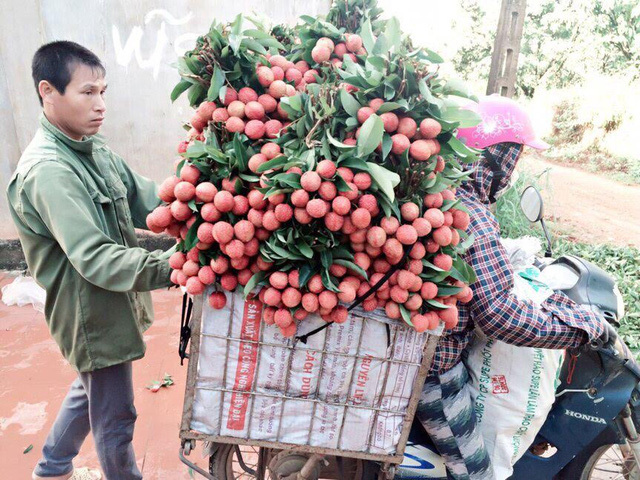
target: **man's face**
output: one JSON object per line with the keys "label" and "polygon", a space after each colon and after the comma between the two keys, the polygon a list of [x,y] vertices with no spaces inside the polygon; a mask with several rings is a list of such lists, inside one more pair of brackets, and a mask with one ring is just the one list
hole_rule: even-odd
{"label": "man's face", "polygon": [[100,71],[83,64],[71,65],[72,72],[71,80],[62,95],[46,81],[41,82],[40,90],[43,100],[45,114],[50,121],[71,138],[79,140],[84,136],[95,135],[99,130],[105,117],[106,107],[104,100],[104,94],[107,86],[104,77]]}

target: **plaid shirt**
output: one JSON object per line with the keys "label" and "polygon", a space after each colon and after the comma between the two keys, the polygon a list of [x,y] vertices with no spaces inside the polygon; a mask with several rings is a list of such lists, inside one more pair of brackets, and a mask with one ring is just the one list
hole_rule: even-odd
{"label": "plaid shirt", "polygon": [[[563,293],[555,293],[539,306],[520,300],[511,293],[514,284],[512,267],[509,262],[507,254],[500,241],[500,229],[497,221],[488,208],[488,194],[493,173],[482,163],[476,163],[473,177],[458,190],[457,195],[469,211],[471,221],[467,232],[475,236],[475,242],[463,258],[474,270],[478,279],[471,287],[475,296],[467,305],[459,305],[459,324],[453,329],[445,332],[437,347],[430,375],[439,374],[449,370],[460,362],[462,353],[471,340],[474,328],[479,327],[488,337],[521,346],[561,349],[576,347],[590,340],[598,338],[603,333],[603,324],[595,314],[578,306]],[[521,150],[520,145],[502,144],[490,148],[506,175],[501,181],[505,186],[516,165]]]}

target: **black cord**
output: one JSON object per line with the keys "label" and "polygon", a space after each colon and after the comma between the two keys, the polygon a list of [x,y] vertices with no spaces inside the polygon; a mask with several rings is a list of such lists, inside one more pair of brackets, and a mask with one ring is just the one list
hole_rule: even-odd
{"label": "black cord", "polygon": [[[387,282],[394,273],[403,267],[414,245],[405,245],[402,259],[387,272],[377,283],[361,296],[356,298],[352,304],[347,309],[347,311],[351,311],[359,305],[370,296],[381,288],[383,284]],[[298,340],[305,344],[307,343],[309,337],[318,333],[330,326],[334,322],[327,322],[327,323],[301,336],[296,336],[296,340]]]}
{"label": "black cord", "polygon": [[193,302],[186,292],[185,294],[184,292],[181,316],[180,339],[178,352],[181,359],[181,367],[184,363],[184,359],[189,357],[186,351],[191,335],[191,330],[189,323],[192,312]]}

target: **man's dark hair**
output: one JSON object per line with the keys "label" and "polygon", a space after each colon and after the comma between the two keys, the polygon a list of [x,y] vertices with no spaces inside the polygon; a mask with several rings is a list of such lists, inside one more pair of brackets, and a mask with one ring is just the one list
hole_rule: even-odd
{"label": "man's dark hair", "polygon": [[32,75],[41,106],[43,102],[38,89],[40,81],[45,80],[55,87],[58,92],[63,95],[67,86],[70,82],[74,68],[79,64],[84,64],[101,73],[101,75],[105,75],[106,71],[100,59],[92,52],[86,48],[74,42],[68,41],[56,41],[41,46],[36,52],[32,61]]}

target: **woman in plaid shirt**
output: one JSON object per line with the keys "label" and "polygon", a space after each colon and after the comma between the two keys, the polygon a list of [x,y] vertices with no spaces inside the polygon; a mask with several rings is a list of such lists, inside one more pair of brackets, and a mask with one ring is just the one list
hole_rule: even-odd
{"label": "woman in plaid shirt", "polygon": [[538,149],[548,148],[547,144],[536,138],[529,118],[525,111],[513,100],[498,96],[483,97],[475,108],[483,120],[479,126],[458,130],[458,137],[471,147],[485,149],[482,158],[472,165],[473,173],[470,179],[457,191],[457,195],[469,211],[471,221],[467,231],[476,240],[463,259],[475,270],[477,281],[471,286],[474,296],[470,302],[459,306],[459,322],[455,328],[444,333],[437,348],[429,376],[426,381],[417,414],[445,461],[450,475],[453,479],[492,479],[489,457],[480,434],[476,429],[476,420],[468,385],[468,374],[461,360],[462,353],[472,338],[474,328],[478,327],[490,338],[521,346],[560,349],[573,348],[600,337],[605,331],[605,323],[593,313],[578,306],[562,293],[555,293],[539,306],[519,300],[511,293],[513,285],[513,271],[506,252],[500,242],[499,224],[489,209],[499,194],[508,188],[511,177],[525,145]]}

